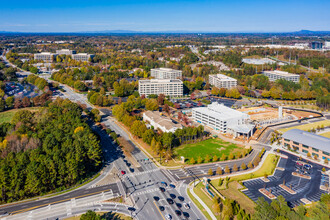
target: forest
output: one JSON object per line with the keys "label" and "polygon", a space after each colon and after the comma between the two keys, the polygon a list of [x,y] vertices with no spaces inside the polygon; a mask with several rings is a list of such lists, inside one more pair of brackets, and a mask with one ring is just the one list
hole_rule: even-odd
{"label": "forest", "polygon": [[65,189],[80,183],[93,175],[101,167],[102,156],[98,138],[91,130],[86,122],[82,118],[82,109],[76,104],[68,100],[58,99],[36,112],[32,112],[27,110],[21,110],[16,113],[10,123],[6,123],[0,124],[0,190],[0,195],[1,203],[12,202]]}

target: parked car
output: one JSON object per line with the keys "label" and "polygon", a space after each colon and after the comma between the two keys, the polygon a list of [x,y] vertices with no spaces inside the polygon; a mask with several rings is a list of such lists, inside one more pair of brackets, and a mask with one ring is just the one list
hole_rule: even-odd
{"label": "parked car", "polygon": [[189,204],[185,203],[183,203],[184,208],[186,209],[190,209],[190,208]]}

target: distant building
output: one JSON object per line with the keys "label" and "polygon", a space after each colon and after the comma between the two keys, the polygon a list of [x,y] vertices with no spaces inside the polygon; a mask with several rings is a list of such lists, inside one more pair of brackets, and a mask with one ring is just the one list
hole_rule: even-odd
{"label": "distant building", "polygon": [[307,43],[295,43],[295,45],[294,46],[298,48],[304,48],[305,49],[309,47],[309,44]]}
{"label": "distant building", "polygon": [[297,129],[291,129],[283,134],[282,137],[282,145],[295,151],[298,151],[305,155],[307,155],[307,153],[311,153],[309,154],[314,157],[315,156],[320,159],[326,159],[330,161],[330,138],[325,137],[317,135],[316,134],[301,130]]}
{"label": "distant building", "polygon": [[323,45],[323,43],[318,41],[315,41],[311,42],[311,48],[314,49],[322,49]]}
{"label": "distant building", "polygon": [[179,129],[183,128],[181,124],[175,123],[169,118],[160,114],[159,112],[148,111],[143,113],[143,120],[147,122],[156,129],[159,129],[164,132],[174,132],[178,129]]}
{"label": "distant building", "polygon": [[181,78],[182,76],[182,71],[178,70],[176,70],[168,68],[159,68],[155,69],[151,69],[151,76],[155,78],[156,79],[174,79]]}
{"label": "distant building", "polygon": [[210,127],[215,130],[225,134],[232,134],[236,137],[242,135],[246,137],[252,136],[254,131],[255,126],[249,123],[250,117],[248,114],[232,109],[216,102],[215,102],[205,107],[198,107],[192,109],[192,117],[194,121],[203,125]]}
{"label": "distant building", "polygon": [[276,81],[278,79],[284,79],[288,81],[293,81],[291,82],[299,83],[300,76],[298,74],[294,74],[283,71],[276,70],[274,71],[263,71],[262,74],[268,77],[270,81]]}
{"label": "distant building", "polygon": [[324,47],[330,49],[330,41],[325,41]]}
{"label": "distant building", "polygon": [[89,59],[93,58],[95,56],[92,54],[83,53],[79,53],[77,54],[72,54],[72,58],[75,60],[85,62],[89,62]]}
{"label": "distant building", "polygon": [[61,55],[69,55],[76,54],[76,51],[74,50],[66,49],[62,49],[60,50],[56,50],[56,54]]}
{"label": "distant building", "polygon": [[224,88],[229,89],[237,86],[237,80],[231,77],[221,74],[218,74],[214,75],[209,75],[209,81],[210,85],[212,85],[219,88]]}
{"label": "distant building", "polygon": [[148,96],[152,94],[157,94],[155,95],[163,94],[166,96],[176,97],[183,96],[183,83],[181,80],[177,79],[153,79],[149,80],[139,80],[139,94]]}
{"label": "distant building", "polygon": [[44,52],[40,53],[34,54],[34,59],[37,60],[43,60],[45,62],[50,63],[54,61],[55,55],[55,54],[48,52]]}

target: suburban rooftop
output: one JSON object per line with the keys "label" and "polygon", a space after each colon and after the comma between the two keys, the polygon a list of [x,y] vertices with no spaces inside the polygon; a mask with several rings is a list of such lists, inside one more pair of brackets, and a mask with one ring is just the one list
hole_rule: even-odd
{"label": "suburban rooftop", "polygon": [[178,79],[149,79],[147,80],[139,80],[139,83],[143,83],[141,84],[146,83],[172,83],[170,82],[182,83],[182,81]]}
{"label": "suburban rooftop", "polygon": [[300,76],[297,74],[295,74],[283,71],[275,70],[273,71],[264,71],[262,72],[268,73],[275,74],[287,77],[288,76]]}

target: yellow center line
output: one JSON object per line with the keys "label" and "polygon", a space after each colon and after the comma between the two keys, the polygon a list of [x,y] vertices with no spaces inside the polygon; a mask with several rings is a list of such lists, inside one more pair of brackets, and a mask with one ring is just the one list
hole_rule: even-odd
{"label": "yellow center line", "polygon": [[162,213],[159,208],[156,204],[154,200],[153,202],[154,204],[161,215],[163,219],[164,220],[165,220],[165,219]]}
{"label": "yellow center line", "polygon": [[79,196],[73,198],[69,198],[53,202],[49,203],[47,203],[40,205],[28,208],[15,211],[11,212],[12,215],[16,215],[17,214],[26,212],[30,210],[37,209],[35,208],[43,207],[49,205],[60,203],[65,202],[63,201],[68,201],[72,199],[78,199],[76,198],[86,197],[92,195],[99,194],[97,193],[103,192],[110,191],[108,190],[103,190],[96,192],[92,193]]}

